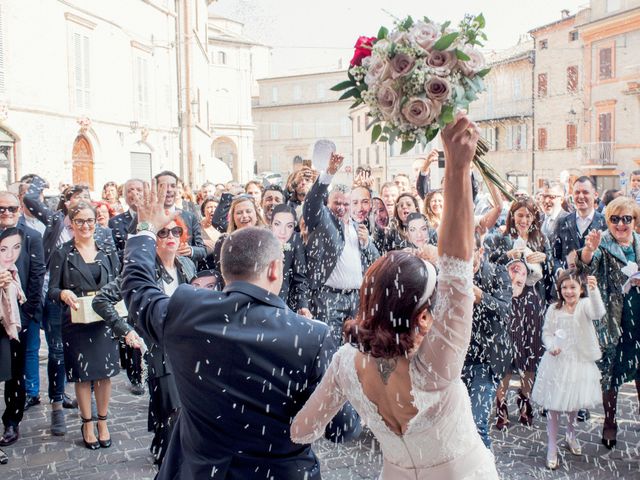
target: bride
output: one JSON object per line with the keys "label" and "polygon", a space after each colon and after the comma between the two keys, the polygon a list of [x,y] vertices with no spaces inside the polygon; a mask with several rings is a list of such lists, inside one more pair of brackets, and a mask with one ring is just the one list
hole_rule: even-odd
{"label": "bride", "polygon": [[355,320],[346,326],[348,341],[335,355],[321,383],[294,419],[291,428],[291,438],[295,443],[307,444],[322,436],[325,426],[346,401],[350,401],[381,444],[384,460],[380,479],[498,479],[493,457],[478,435],[472,416],[469,396],[460,376],[471,333],[473,296],[472,288],[473,217],[472,188],[469,171],[478,138],[477,127],[460,114],[455,122],[444,129],[442,135],[446,155],[445,172],[444,211],[439,233],[439,275],[432,264],[404,251],[392,252],[377,260],[367,271],[362,285],[360,309]]}

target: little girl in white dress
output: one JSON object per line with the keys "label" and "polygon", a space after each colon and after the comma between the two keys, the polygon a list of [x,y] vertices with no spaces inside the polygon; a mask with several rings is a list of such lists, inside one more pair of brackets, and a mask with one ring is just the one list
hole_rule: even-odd
{"label": "little girl in white dress", "polygon": [[542,333],[542,337],[546,350],[539,366],[532,394],[532,400],[547,410],[547,427],[548,437],[547,468],[552,469],[557,468],[557,437],[559,420],[562,412],[566,412],[569,419],[566,436],[567,448],[575,455],[581,455],[581,448],[575,433],[575,422],[578,409],[592,407],[601,402],[600,373],[595,362],[602,357],[593,322],[603,317],[605,313],[605,308],[598,290],[595,277],[580,278],[574,268],[561,273],[557,280],[558,302],[548,308]]}

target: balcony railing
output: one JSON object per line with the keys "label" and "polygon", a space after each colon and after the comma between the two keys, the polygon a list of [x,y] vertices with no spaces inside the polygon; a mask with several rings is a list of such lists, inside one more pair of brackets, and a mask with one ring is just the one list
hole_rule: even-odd
{"label": "balcony railing", "polygon": [[604,166],[615,165],[615,160],[614,156],[615,148],[615,142],[594,142],[583,145],[583,158],[589,165],[600,166]]}

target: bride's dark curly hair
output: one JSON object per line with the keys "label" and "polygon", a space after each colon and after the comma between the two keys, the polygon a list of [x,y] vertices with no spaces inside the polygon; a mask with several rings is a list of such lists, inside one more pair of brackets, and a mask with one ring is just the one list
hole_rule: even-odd
{"label": "bride's dark curly hair", "polygon": [[360,351],[371,354],[375,358],[391,358],[408,355],[413,349],[417,333],[425,333],[418,320],[425,308],[431,308],[430,301],[421,301],[427,282],[428,273],[424,262],[413,254],[402,251],[392,251],[375,261],[365,274],[360,292],[360,307],[356,318],[345,322],[344,331],[346,341],[358,347]]}

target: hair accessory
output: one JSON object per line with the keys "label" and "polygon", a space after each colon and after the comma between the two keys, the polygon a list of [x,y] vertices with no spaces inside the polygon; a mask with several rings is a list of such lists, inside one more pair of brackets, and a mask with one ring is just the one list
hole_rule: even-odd
{"label": "hair accessory", "polygon": [[431,297],[435,291],[437,275],[436,270],[433,264],[425,260],[423,260],[426,269],[427,279],[424,292],[419,301],[418,306],[424,306]]}

